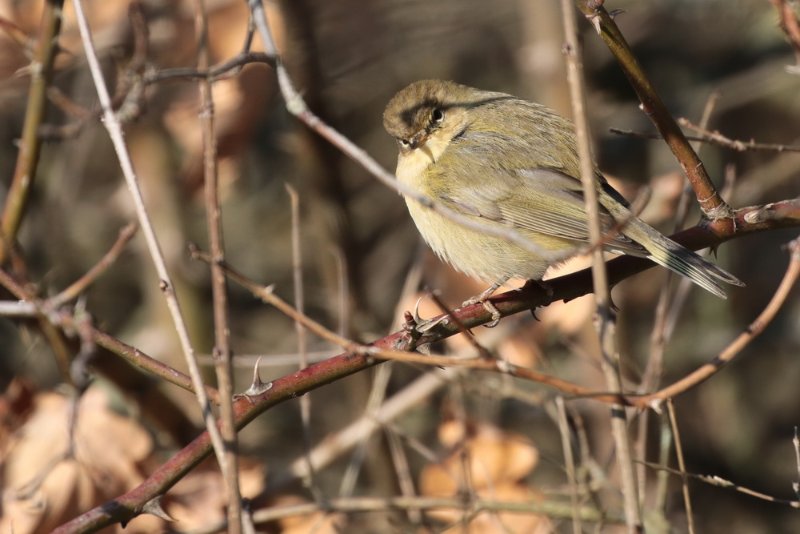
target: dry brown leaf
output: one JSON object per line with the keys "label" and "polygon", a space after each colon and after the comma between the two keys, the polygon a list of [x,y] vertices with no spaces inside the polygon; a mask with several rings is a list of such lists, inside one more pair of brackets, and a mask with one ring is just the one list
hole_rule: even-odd
{"label": "dry brown leaf", "polygon": [[536,367],[540,360],[542,353],[539,344],[539,339],[541,336],[541,329],[536,325],[526,325],[521,328],[516,329],[512,335],[501,341],[497,348],[497,352],[499,359],[518,366],[529,367]]}
{"label": "dry brown leaf", "polygon": [[474,491],[492,488],[499,484],[517,482],[531,472],[538,462],[538,449],[521,436],[488,426],[478,427],[476,434],[467,438],[463,450],[456,450],[441,462],[426,466],[421,473],[420,482],[420,490],[422,494],[432,496],[452,496],[468,485]]}
{"label": "dry brown leaf", "polygon": [[[152,444],[148,433],[135,422],[110,410],[107,394],[99,387],[92,387],[81,397],[74,441],[74,457],[64,458],[68,448],[70,399],[54,393],[41,394],[36,397],[32,414],[14,436],[3,461],[3,514],[0,518],[0,531],[20,533],[49,531],[56,526],[129,489],[144,480],[140,466],[152,451]],[[132,523],[125,532],[146,532],[162,522],[153,523],[152,518],[143,518]]]}
{"label": "dry brown leaf", "polygon": [[[281,534],[306,534],[310,533],[319,534],[336,534],[344,531],[345,522],[346,518],[344,514],[328,513],[318,511],[309,515],[285,517],[279,520]],[[276,507],[305,504],[309,502],[295,495],[286,495],[278,498],[272,505]]]}
{"label": "dry brown leaf", "polygon": [[11,443],[11,437],[13,433],[27,418],[33,407],[35,389],[31,382],[24,378],[14,377],[0,397],[0,457],[5,457],[7,448]]}
{"label": "dry brown leaf", "polygon": [[441,423],[437,429],[437,433],[440,443],[446,447],[451,448],[455,446],[466,437],[467,429],[462,420],[455,418],[448,418]]}
{"label": "dry brown leaf", "polygon": [[[166,513],[176,521],[170,526],[178,531],[189,531],[221,522],[225,519],[226,494],[224,481],[214,459],[209,458],[180,481],[170,490],[165,499],[164,506]],[[240,457],[239,464],[239,477],[240,491],[243,498],[252,498],[264,489],[264,470],[262,464]]]}
{"label": "dry brown leaf", "polygon": [[587,326],[591,326],[591,322],[595,309],[594,300],[591,295],[587,295],[572,300],[568,302],[558,301],[541,310],[537,310],[537,316],[541,321],[540,327],[547,332],[552,332],[554,328],[563,335],[568,336],[573,336],[578,334],[584,330]]}

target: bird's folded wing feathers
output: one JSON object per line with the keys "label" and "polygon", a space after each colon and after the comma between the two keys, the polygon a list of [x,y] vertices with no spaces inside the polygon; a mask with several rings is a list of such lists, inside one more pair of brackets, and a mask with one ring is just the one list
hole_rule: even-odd
{"label": "bird's folded wing feathers", "polygon": [[[550,169],[527,169],[523,171],[512,171],[500,179],[484,176],[479,185],[450,192],[439,197],[452,208],[464,214],[495,222],[521,230],[576,241],[576,247],[589,242],[582,187],[579,181],[559,171]],[[624,253],[640,256],[647,254],[643,247],[620,234],[613,235],[614,227],[619,225],[602,205],[600,209],[601,226],[604,232],[611,232],[606,244],[607,248]]]}

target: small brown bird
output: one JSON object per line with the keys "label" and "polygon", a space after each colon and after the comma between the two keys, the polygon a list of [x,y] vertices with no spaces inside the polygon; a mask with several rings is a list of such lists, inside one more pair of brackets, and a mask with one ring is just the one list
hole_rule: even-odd
{"label": "small brown bird", "polygon": [[[421,234],[437,255],[460,271],[493,284],[477,301],[484,302],[493,291],[511,277],[540,280],[548,267],[589,244],[589,236],[573,124],[546,107],[504,93],[483,91],[448,81],[428,80],[415,82],[398,92],[389,102],[382,117],[385,129],[399,144],[396,178],[438,203],[485,225],[515,230],[543,251],[539,254],[501,237],[467,228],[423,206],[406,197],[407,207]],[[630,213],[626,200],[597,173],[597,183],[602,231],[614,236],[603,246],[608,251],[647,258],[689,279],[717,296],[726,298],[720,282],[743,286],[737,278],[665,236]]]}

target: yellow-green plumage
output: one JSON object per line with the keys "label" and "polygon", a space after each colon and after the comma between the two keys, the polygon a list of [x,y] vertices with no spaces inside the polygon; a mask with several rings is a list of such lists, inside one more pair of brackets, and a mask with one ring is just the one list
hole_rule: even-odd
{"label": "yellow-green plumage", "polygon": [[[398,179],[439,203],[486,224],[515,229],[542,250],[543,254],[536,254],[510,241],[461,226],[407,198],[409,211],[424,239],[439,256],[466,274],[494,283],[513,277],[540,280],[549,265],[588,243],[587,219],[579,176],[579,163],[572,124],[544,106],[501,93],[483,91],[441,80],[426,80],[411,84],[392,98],[384,113],[384,127],[401,144],[396,174]],[[720,297],[726,297],[719,281],[743,286],[735,277],[666,237],[630,213],[624,200],[598,173],[597,187],[601,209],[601,224],[606,232],[623,223],[621,232],[608,242],[604,248],[616,252],[645,257],[682,275]]]}

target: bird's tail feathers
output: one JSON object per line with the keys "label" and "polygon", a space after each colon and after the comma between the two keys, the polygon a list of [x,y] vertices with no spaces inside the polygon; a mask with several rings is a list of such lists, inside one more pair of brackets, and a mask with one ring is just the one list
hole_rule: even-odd
{"label": "bird's tail feathers", "polygon": [[658,264],[686,277],[699,286],[721,298],[728,298],[720,282],[738,286],[746,285],[733,275],[714,264],[707,261],[694,252],[663,235],[642,221],[634,219],[629,224],[625,231],[626,235],[644,246],[648,253],[648,258]]}

